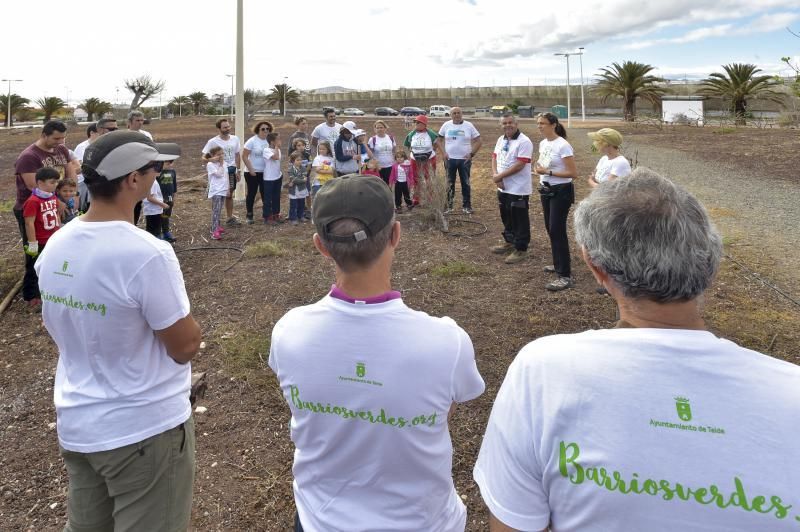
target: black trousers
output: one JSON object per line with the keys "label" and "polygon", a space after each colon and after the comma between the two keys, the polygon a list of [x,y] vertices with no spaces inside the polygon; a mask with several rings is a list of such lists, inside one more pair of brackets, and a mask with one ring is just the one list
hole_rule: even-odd
{"label": "black trousers", "polygon": [[249,172],[245,172],[246,192],[246,215],[248,219],[253,219],[253,211],[256,195],[260,193],[262,202],[263,205],[264,201],[263,178],[263,172],[255,172],[252,176]]}
{"label": "black trousers", "polygon": [[384,182],[388,184],[391,173],[392,167],[390,166],[391,167],[381,168],[379,169],[379,173],[381,178]]}
{"label": "black trousers", "polygon": [[170,220],[174,203],[174,201],[166,201],[170,208],[164,210],[161,216],[160,225],[161,223],[161,233],[170,233]]}
{"label": "black trousers", "polygon": [[397,209],[402,205],[402,200],[405,200],[407,206],[411,206],[413,203],[410,196],[410,192],[409,187],[407,182],[395,182],[394,189],[395,205]]}
{"label": "black trousers", "polygon": [[142,208],[142,201],[138,201],[134,208],[134,225],[138,225],[140,219]]}
{"label": "black trousers", "polygon": [[570,183],[557,185],[550,185],[550,194],[542,194],[541,199],[543,210],[545,227],[550,240],[554,268],[557,274],[562,277],[571,277],[571,265],[569,243],[567,233],[567,222],[570,208],[574,201],[574,185]]}
{"label": "black trousers", "polygon": [[146,231],[152,234],[158,238],[160,238],[161,234],[162,222],[162,214],[157,214],[155,215],[146,215],[145,217]]}
{"label": "black trousers", "polygon": [[[25,259],[25,270],[22,288],[23,299],[26,301],[41,297],[38,285],[38,277],[34,269],[36,259],[25,253],[23,248],[23,255]],[[27,242],[27,237],[24,218],[22,211],[14,209],[13,211],[18,223],[19,229],[22,239],[23,247]],[[39,254],[43,251],[45,245],[39,245]]]}
{"label": "black trousers", "polygon": [[498,191],[498,199],[501,218],[504,228],[502,234],[505,241],[512,244],[516,250],[523,251],[527,250],[530,242],[529,196],[525,195],[514,195]]}

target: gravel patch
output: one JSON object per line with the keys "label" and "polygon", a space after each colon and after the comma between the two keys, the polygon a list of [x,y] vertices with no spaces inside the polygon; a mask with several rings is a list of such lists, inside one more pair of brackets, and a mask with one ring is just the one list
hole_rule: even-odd
{"label": "gravel patch", "polygon": [[[705,161],[669,147],[646,144],[632,140],[625,143],[624,152],[626,156],[637,161],[639,166],[646,166],[670,178],[687,188],[704,204],[724,238],[726,253],[789,293],[795,300],[800,300],[800,223],[800,185],[783,180],[770,180],[768,175],[761,176],[742,171],[732,164]],[[582,130],[569,138],[575,149],[590,149],[590,141]],[[736,154],[731,154],[732,161]]]}

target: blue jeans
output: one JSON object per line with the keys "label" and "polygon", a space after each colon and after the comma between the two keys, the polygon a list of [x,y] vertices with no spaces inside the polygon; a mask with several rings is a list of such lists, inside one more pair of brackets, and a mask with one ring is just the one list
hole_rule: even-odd
{"label": "blue jeans", "polygon": [[276,180],[263,180],[262,214],[265,219],[278,215],[280,212],[280,199],[282,184],[282,177]]}
{"label": "blue jeans", "polygon": [[470,182],[471,160],[459,159],[451,159],[446,162],[446,166],[448,183],[448,208],[452,208],[455,192],[455,181],[457,171],[459,175],[462,192],[462,206],[465,208],[471,208],[471,189]]}
{"label": "blue jeans", "polygon": [[289,220],[300,220],[304,217],[305,205],[305,198],[300,198],[296,199],[289,199]]}

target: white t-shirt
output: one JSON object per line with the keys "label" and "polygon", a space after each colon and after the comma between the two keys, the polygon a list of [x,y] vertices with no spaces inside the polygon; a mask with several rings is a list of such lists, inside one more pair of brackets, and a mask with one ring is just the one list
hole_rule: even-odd
{"label": "white t-shirt", "polygon": [[213,137],[207,142],[202,151],[203,154],[208,154],[213,147],[218,146],[223,149],[224,157],[224,162],[226,166],[236,166],[235,155],[241,152],[240,141],[235,135],[230,135],[228,139],[224,140],[219,136]]}
{"label": "white t-shirt", "polygon": [[[146,216],[151,215],[158,215],[163,213],[163,209],[159,204],[152,203],[145,198],[142,203],[142,214]],[[161,192],[161,188],[158,182],[154,181],[149,194],[161,201],[163,201],[163,197]]]}
{"label": "white t-shirt", "polygon": [[[263,150],[262,155],[265,165],[263,176],[263,181],[273,181],[281,178],[280,160],[280,148],[272,148],[267,145]],[[279,156],[279,159],[272,159],[273,155],[277,152]]]}
{"label": "white t-shirt", "polygon": [[394,139],[387,134],[382,137],[376,135],[370,138],[368,142],[369,149],[371,149],[381,168],[391,167],[394,163],[394,158],[393,151],[396,145]]}
{"label": "white t-shirt", "polygon": [[404,183],[408,181],[407,173],[407,169],[410,169],[410,161],[406,160],[402,164],[398,164],[396,170],[396,181],[400,183]]}
{"label": "white t-shirt", "polygon": [[454,159],[464,159],[471,153],[472,147],[472,140],[480,137],[480,134],[471,122],[463,121],[459,124],[455,124],[451,119],[443,124],[438,133],[442,137],[445,139],[445,150],[449,158]]}
{"label": "white t-shirt", "polygon": [[293,466],[295,502],[303,528],[309,532],[410,531],[464,532],[466,512],[452,481],[452,447],[446,418],[452,402],[464,402],[481,395],[485,386],[476,366],[470,337],[450,318],[435,318],[409,308],[399,298],[378,304],[353,304],[328,296],[314,304],[290,310],[273,328],[269,365],[276,374],[291,411],[291,437],[296,447]]}
{"label": "white t-shirt", "polygon": [[531,169],[531,161],[533,153],[533,145],[529,138],[519,130],[515,138],[506,139],[505,135],[498,138],[492,157],[495,159],[498,173],[505,171],[519,161],[526,163],[521,170],[503,179],[502,186],[497,189],[509,194],[520,195],[528,195],[532,194]]}
{"label": "white t-shirt", "polygon": [[[312,186],[317,186],[321,185],[317,171],[320,168],[324,165],[326,165],[332,169],[333,169],[334,165],[334,160],[332,156],[316,155],[312,163],[312,168],[314,171],[312,177]],[[330,174],[326,177],[331,178],[334,176]]]}
{"label": "white t-shirt", "polygon": [[[563,159],[574,156],[573,150],[570,144],[562,137],[558,137],[552,141],[544,139],[540,142],[539,149],[539,156],[537,162],[542,166],[554,172],[563,172],[567,169]],[[570,183],[572,182],[572,178],[552,176],[546,174],[539,176],[540,183],[548,183],[552,185]]]}
{"label": "white t-shirt", "polygon": [[341,124],[335,122],[334,126],[328,126],[326,122],[323,122],[315,127],[311,135],[312,139],[316,138],[319,142],[326,141],[330,143],[331,153],[333,153],[334,145],[335,142],[339,136],[340,129],[343,128]]}
{"label": "white t-shirt", "polygon": [[230,184],[227,169],[224,164],[209,161],[206,165],[209,183],[208,184],[208,199],[212,198],[215,196],[227,196],[229,191]]}
{"label": "white t-shirt", "polygon": [[[149,138],[148,139],[152,141],[153,139],[152,134],[147,131],[146,131],[142,129],[139,129],[134,131],[144,135]],[[134,130],[130,130],[133,131]]]}
{"label": "white t-shirt", "polygon": [[599,183],[607,181],[611,175],[618,177],[626,177],[631,174],[631,167],[627,159],[621,155],[609,160],[608,156],[605,155],[598,161],[595,172],[595,180]]}
{"label": "white t-shirt", "polygon": [[[800,505],[798,422],[800,418],[800,368],[722,340],[705,331],[654,329],[610,329],[541,338],[525,346],[514,360],[496,399],[473,475],[492,514],[505,524],[519,530],[541,530],[551,523],[552,530],[611,531],[672,531],[685,529],[709,531],[797,530]],[[754,511],[744,511],[740,505],[747,504]]]}
{"label": "white t-shirt", "polygon": [[[75,159],[82,162],[83,157],[86,149],[90,144],[89,139],[86,139],[75,147],[74,153]],[[79,172],[76,176],[76,182],[80,183],[84,182],[84,178],[83,174]]]}
{"label": "white t-shirt", "polygon": [[430,159],[435,158],[435,152],[433,152],[433,140],[430,133],[427,130],[422,132],[414,131],[409,137],[409,139],[412,157],[416,154],[421,154],[430,153]]}
{"label": "white t-shirt", "polygon": [[244,146],[244,148],[250,151],[248,159],[254,172],[263,172],[265,167],[265,162],[263,156],[264,148],[268,147],[268,143],[266,139],[261,139],[258,135],[254,135],[247,140]]}
{"label": "white t-shirt", "polygon": [[179,263],[171,246],[127,222],[86,222],[77,217],[53,235],[35,265],[43,302],[43,320],[59,351],[54,390],[59,443],[67,450],[84,453],[114,449],[137,442],[175,427],[188,419],[191,413],[189,398],[191,364],[177,364],[168,354],[165,347],[153,331],[166,329],[189,314],[190,308]]}

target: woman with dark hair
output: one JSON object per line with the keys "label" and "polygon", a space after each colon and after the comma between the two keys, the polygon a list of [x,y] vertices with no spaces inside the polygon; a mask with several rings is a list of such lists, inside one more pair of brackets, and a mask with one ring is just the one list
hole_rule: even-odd
{"label": "woman with dark hair", "polygon": [[265,161],[263,157],[263,149],[269,145],[266,139],[268,134],[273,132],[274,128],[270,122],[266,121],[260,121],[254,126],[253,131],[255,135],[248,139],[244,146],[242,159],[246,167],[245,177],[246,185],[246,220],[247,224],[253,224],[253,209],[257,191],[260,193],[263,205],[264,200],[263,181],[263,174],[265,165]]}
{"label": "woman with dark hair", "polygon": [[574,189],[573,180],[577,174],[573,149],[566,139],[566,131],[556,115],[550,112],[541,114],[537,117],[538,128],[544,138],[539,144],[539,156],[533,170],[539,177],[540,185],[539,189],[543,210],[545,226],[550,239],[553,264],[545,267],[544,271],[557,274],[558,278],[546,285],[547,290],[558,291],[572,287],[569,241],[567,235],[567,221],[570,208],[574,201]]}

